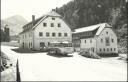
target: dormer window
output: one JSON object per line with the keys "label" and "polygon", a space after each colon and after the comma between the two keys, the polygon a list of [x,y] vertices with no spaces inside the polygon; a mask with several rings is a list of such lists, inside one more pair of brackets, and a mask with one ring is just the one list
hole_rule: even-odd
{"label": "dormer window", "polygon": [[52,20],[55,20],[54,16],[53,18],[52,16]]}

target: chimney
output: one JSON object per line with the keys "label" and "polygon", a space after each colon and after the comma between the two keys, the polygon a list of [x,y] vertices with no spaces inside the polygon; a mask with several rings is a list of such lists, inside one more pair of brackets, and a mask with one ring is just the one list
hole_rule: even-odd
{"label": "chimney", "polygon": [[32,21],[35,21],[35,15],[32,15]]}

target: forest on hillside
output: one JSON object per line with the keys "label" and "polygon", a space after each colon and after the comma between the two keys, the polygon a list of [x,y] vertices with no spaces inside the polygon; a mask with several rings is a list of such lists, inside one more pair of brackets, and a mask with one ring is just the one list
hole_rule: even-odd
{"label": "forest on hillside", "polygon": [[79,28],[83,27],[97,24],[106,22],[107,23],[111,25],[112,25],[112,29],[114,30],[118,37],[119,48],[121,53],[126,53],[127,51],[127,37],[128,39],[127,32],[127,14],[126,0],[73,0],[59,8],[56,8],[55,11],[62,15],[65,20],[70,24],[72,29]]}

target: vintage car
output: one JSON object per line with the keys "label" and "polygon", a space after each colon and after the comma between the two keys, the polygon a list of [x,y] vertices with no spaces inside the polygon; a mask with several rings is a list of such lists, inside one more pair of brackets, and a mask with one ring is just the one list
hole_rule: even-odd
{"label": "vintage car", "polygon": [[50,43],[48,47],[49,49],[48,50],[48,54],[54,54],[52,55],[56,54],[65,56],[69,56],[70,54],[74,52],[74,48],[73,48],[71,43]]}

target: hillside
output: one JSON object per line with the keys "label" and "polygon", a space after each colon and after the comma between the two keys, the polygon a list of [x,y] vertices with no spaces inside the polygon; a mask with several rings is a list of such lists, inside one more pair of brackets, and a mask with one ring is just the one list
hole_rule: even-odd
{"label": "hillside", "polygon": [[126,4],[125,0],[73,0],[59,8],[54,9],[65,18],[64,19],[73,27],[70,28],[76,29],[74,28],[79,28],[83,27],[100,23],[102,23],[106,22],[110,24],[111,26],[112,24],[112,29],[114,30],[118,37],[118,40],[119,52],[124,53],[128,52],[127,51],[126,47],[127,48],[128,47],[127,44],[127,19]]}
{"label": "hillside", "polygon": [[22,16],[16,15],[14,16],[13,16],[3,20],[1,20],[1,28],[3,28],[7,23],[8,27],[9,29],[10,27],[10,34],[11,36],[16,35],[17,35],[23,30],[22,27],[24,25],[27,23],[26,18],[25,20]]}

